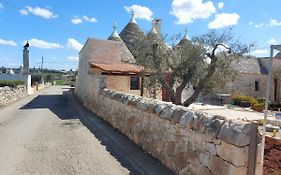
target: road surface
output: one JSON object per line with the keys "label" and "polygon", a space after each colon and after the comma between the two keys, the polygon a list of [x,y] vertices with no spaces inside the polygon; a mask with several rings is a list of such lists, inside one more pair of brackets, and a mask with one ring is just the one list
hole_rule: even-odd
{"label": "road surface", "polygon": [[71,94],[68,87],[52,86],[35,95],[27,97],[6,107],[0,109],[0,175],[33,174],[44,174],[53,175],[60,174],[73,175],[77,174],[88,175],[86,174],[97,175],[158,174],[174,174],[117,131],[112,128],[106,123],[92,114],[79,104]]}

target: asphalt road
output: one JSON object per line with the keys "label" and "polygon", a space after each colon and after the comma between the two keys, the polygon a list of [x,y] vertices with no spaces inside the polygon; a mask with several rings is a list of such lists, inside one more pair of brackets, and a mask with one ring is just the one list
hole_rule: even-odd
{"label": "asphalt road", "polygon": [[105,122],[94,115],[79,104],[67,87],[54,86],[46,89],[35,95],[29,96],[21,100],[6,107],[0,109],[0,175],[33,174],[44,174],[49,175],[64,174],[69,175],[80,174],[85,175],[89,174],[94,175],[125,175],[130,174],[134,175],[143,174],[174,174],[146,153],[126,137],[111,127]]}

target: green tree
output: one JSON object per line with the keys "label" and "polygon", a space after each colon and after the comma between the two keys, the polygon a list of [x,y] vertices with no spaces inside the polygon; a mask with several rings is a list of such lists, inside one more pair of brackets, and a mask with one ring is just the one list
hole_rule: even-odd
{"label": "green tree", "polygon": [[[151,77],[153,83],[153,87],[157,86],[165,89],[167,93],[169,101],[173,102],[175,104],[180,104],[186,106],[188,106],[195,101],[200,93],[206,91],[210,91],[213,87],[218,87],[222,88],[229,79],[235,78],[235,71],[232,69],[231,64],[239,59],[242,55],[248,51],[249,46],[240,42],[234,38],[232,31],[230,30],[220,33],[213,31],[201,36],[195,37],[190,41],[185,42],[185,43],[169,49],[164,42],[150,42],[144,41],[139,50],[137,58],[137,62],[154,73]],[[182,103],[182,92],[188,85],[192,85],[196,87],[192,95]]]}
{"label": "green tree", "polygon": [[47,74],[46,77],[45,81],[48,82],[53,82],[54,78],[53,74]]}

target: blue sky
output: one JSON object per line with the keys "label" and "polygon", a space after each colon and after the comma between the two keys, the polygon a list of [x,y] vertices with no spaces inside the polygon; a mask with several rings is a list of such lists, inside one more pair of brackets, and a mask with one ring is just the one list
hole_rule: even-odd
{"label": "blue sky", "polygon": [[39,67],[42,55],[45,62],[44,67],[56,69],[76,69],[79,50],[85,42],[88,37],[105,39],[111,34],[114,21],[118,23],[118,32],[120,32],[130,19],[130,10],[135,10],[137,21],[144,32],[150,31],[152,18],[162,18],[162,33],[172,35],[178,33],[183,33],[186,26],[188,29],[188,34],[190,37],[206,33],[211,29],[223,30],[228,27],[233,27],[236,36],[242,41],[248,43],[252,42],[256,43],[257,48],[250,53],[257,56],[269,56],[269,44],[280,44],[281,40],[280,29],[281,29],[280,0],[211,0],[153,0],[105,0],[101,1],[95,0],[66,1],[50,0],[46,1],[40,0],[27,0],[23,1],[15,0],[0,0],[0,66],[15,67],[19,67],[22,63],[22,48],[25,41],[29,39],[30,45],[30,57],[31,67]]}

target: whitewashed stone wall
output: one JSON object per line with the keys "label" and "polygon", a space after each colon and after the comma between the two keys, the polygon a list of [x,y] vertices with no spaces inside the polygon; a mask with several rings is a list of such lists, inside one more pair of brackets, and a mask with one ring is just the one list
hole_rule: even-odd
{"label": "whitewashed stone wall", "polygon": [[31,86],[31,75],[27,75],[11,74],[0,74],[0,80],[16,80],[23,81],[27,89],[27,93],[30,94],[34,93],[33,92],[33,88]]}
{"label": "whitewashed stone wall", "polygon": [[12,88],[7,86],[5,87],[0,87],[0,106],[7,105],[7,104],[12,103],[19,100],[20,99],[26,96],[27,95],[27,91],[25,86],[19,86],[15,88]]}
{"label": "whitewashed stone wall", "polygon": [[[161,101],[145,98],[139,96],[117,92],[107,89],[103,89],[106,85],[100,76],[95,77],[89,75],[75,92],[81,100],[89,109],[108,122],[127,136],[149,153],[178,174],[183,175],[246,175],[248,167],[248,156],[250,140],[250,124],[245,122],[232,121],[228,121],[224,118],[219,116],[213,116],[199,112],[190,110],[184,107]],[[262,174],[262,166],[260,157],[257,157],[256,168],[256,175]]]}

